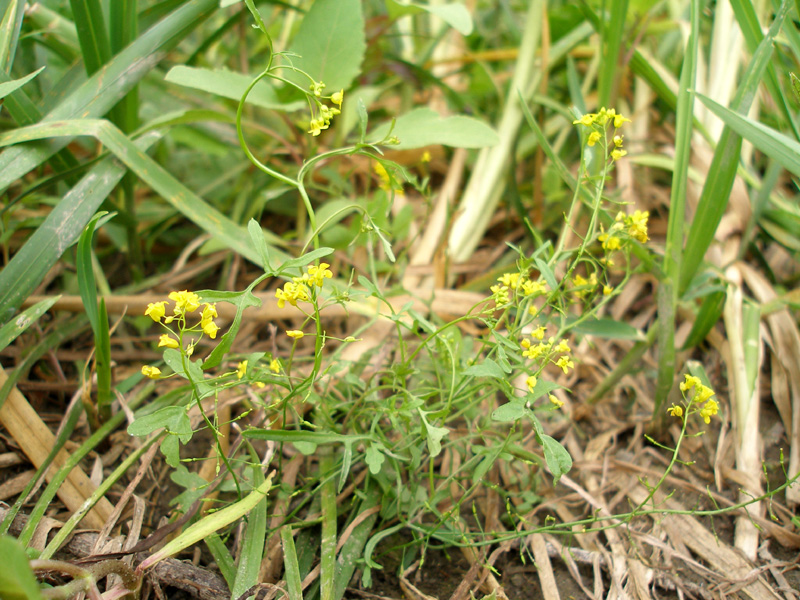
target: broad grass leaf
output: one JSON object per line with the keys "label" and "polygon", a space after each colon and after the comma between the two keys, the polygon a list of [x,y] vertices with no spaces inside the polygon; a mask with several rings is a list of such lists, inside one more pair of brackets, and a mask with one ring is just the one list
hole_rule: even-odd
{"label": "broad grass leaf", "polygon": [[31,325],[37,321],[51,306],[61,298],[61,294],[41,301],[32,306],[0,328],[0,352],[4,349]]}
{"label": "broad grass leaf", "polygon": [[577,333],[610,339],[624,339],[637,341],[641,341],[646,338],[640,330],[626,323],[607,318],[602,318],[583,321],[572,329]]}
{"label": "broad grass leaf", "polygon": [[5,600],[41,600],[42,598],[37,581],[29,565],[28,558],[22,544],[9,536],[0,536],[0,554],[3,558],[4,568],[0,570],[0,596]]}
{"label": "broad grass leaf", "polygon": [[[315,80],[326,84],[325,94],[328,95],[341,89],[347,89],[360,72],[366,49],[366,40],[361,0],[316,0],[305,16],[289,49],[291,53],[298,55],[289,59],[295,67],[303,70]],[[307,88],[310,82],[305,78],[285,71],[286,76],[297,82],[303,87]]]}
{"label": "broad grass leaf", "polygon": [[540,435],[540,437],[544,453],[545,460],[554,480],[554,485],[557,484],[560,477],[568,472],[572,466],[572,459],[568,451],[555,439],[547,435]]}
{"label": "broad grass leaf", "polygon": [[41,71],[45,69],[45,66],[43,66],[30,74],[21,78],[11,81],[0,83],[0,99],[4,98],[9,94],[16,90],[38,75]]}
{"label": "broad grass leaf", "polygon": [[[253,79],[250,75],[246,75],[222,69],[210,69],[180,65],[172,68],[165,76],[165,81],[178,85],[211,93],[226,98],[239,101],[247,87]],[[301,101],[286,103],[281,102],[277,96],[273,87],[265,81],[261,80],[247,96],[247,102],[266,109],[291,111],[303,108],[306,104]]]}
{"label": "broad grass leaf", "polygon": [[[454,147],[471,148],[480,148],[497,145],[499,137],[495,130],[485,123],[474,118],[461,115],[443,117],[429,108],[418,108],[396,119],[393,132],[400,142],[396,147],[402,149],[412,149],[437,144]],[[388,134],[392,123],[385,123],[370,133],[370,139],[379,140],[384,139]]]}
{"label": "broad grass leaf", "polygon": [[424,12],[428,12],[437,16],[463,35],[470,35],[473,30],[473,22],[470,14],[465,5],[461,3],[450,3],[433,5],[429,5],[413,2],[400,2],[396,0],[386,0],[387,11],[390,17],[395,19],[401,16],[418,14]]}

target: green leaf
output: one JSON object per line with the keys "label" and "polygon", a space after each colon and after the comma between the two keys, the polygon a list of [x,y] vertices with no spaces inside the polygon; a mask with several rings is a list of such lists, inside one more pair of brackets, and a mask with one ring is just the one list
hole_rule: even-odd
{"label": "green leaf", "polygon": [[488,377],[492,378],[505,379],[506,375],[510,370],[506,371],[492,359],[487,358],[482,363],[468,367],[464,372],[467,375],[471,375],[477,377]]}
{"label": "green leaf", "polygon": [[3,534],[0,538],[0,554],[3,558],[4,568],[0,570],[0,597],[4,600],[41,600],[42,598],[37,581],[31,569],[23,546],[16,540]]}
{"label": "green leaf", "polygon": [[269,258],[269,250],[265,240],[263,230],[255,219],[251,219],[248,223],[248,232],[254,247],[261,257],[262,263],[262,267],[266,273],[272,270]]}
{"label": "green leaf", "polygon": [[463,35],[470,35],[473,30],[473,22],[470,13],[464,4],[460,3],[449,3],[443,4],[427,5],[415,2],[400,2],[397,0],[386,0],[387,11],[392,20],[401,16],[418,14],[423,12],[427,12],[436,15]]}
{"label": "green leaf", "polygon": [[[165,76],[165,81],[178,85],[211,93],[226,98],[239,101],[252,80],[252,76],[221,69],[210,69],[180,65],[172,68]],[[262,80],[252,89],[247,98],[247,102],[266,109],[291,111],[302,109],[306,104],[302,101],[284,103],[277,97],[274,87]]]}
{"label": "green leaf", "polygon": [[212,290],[202,290],[197,292],[202,302],[208,303],[225,302],[233,304],[238,308],[233,321],[212,352],[203,363],[203,369],[206,370],[218,366],[230,349],[240,328],[244,311],[248,307],[261,307],[261,300],[251,292],[252,285],[247,289],[241,292],[218,291]]}
{"label": "green leaf", "polygon": [[302,430],[282,430],[260,429],[248,429],[241,434],[245,437],[248,438],[294,443],[299,442],[304,442],[319,445],[333,443],[351,443],[363,440],[370,440],[372,436],[366,435],[348,435]]}
{"label": "green leaf", "polygon": [[60,295],[52,298],[48,298],[39,302],[32,306],[0,328],[0,351],[6,348],[9,344],[34,323],[54,304],[62,297]]}
{"label": "green leaf", "polygon": [[610,339],[624,339],[637,341],[641,341],[645,339],[644,334],[636,328],[626,323],[607,318],[601,318],[599,319],[585,320],[574,327],[573,331],[580,334],[593,336]]}
{"label": "green leaf", "polygon": [[[289,58],[295,67],[304,71],[317,82],[326,83],[325,95],[348,88],[360,72],[366,49],[366,41],[361,0],[316,0],[303,19],[291,45],[289,51],[299,56]],[[286,75],[307,90],[310,83],[307,79],[294,74]]]}
{"label": "green leaf", "polygon": [[168,406],[147,415],[137,418],[129,425],[127,430],[130,435],[141,437],[146,436],[153,432],[163,428],[176,436],[184,444],[189,442],[193,432],[191,426],[191,422],[184,407]]}
{"label": "green leaf", "polygon": [[367,449],[365,455],[365,461],[369,468],[370,472],[374,475],[380,473],[382,466],[385,461],[385,457],[377,444],[370,444]]}
{"label": "green leaf", "polygon": [[492,414],[492,420],[500,422],[511,422],[519,420],[525,415],[527,410],[524,401],[511,401],[494,410]]}
{"label": "green leaf", "polygon": [[21,87],[40,73],[46,68],[43,66],[30,74],[22,78],[2,83],[0,83],[0,99],[4,98],[8,95]]}
{"label": "green leaf", "polygon": [[539,435],[541,441],[547,466],[553,476],[554,481],[554,485],[557,484],[560,477],[568,472],[572,466],[572,459],[568,451],[555,439],[547,435]]}
{"label": "green leaf", "polygon": [[691,330],[683,346],[684,350],[692,348],[700,344],[718,321],[723,311],[726,298],[726,290],[712,292],[705,296],[694,322]]}
{"label": "green leaf", "polygon": [[442,449],[441,440],[450,433],[449,427],[439,427],[429,424],[425,412],[420,408],[416,408],[419,414],[423,425],[424,433],[427,445],[431,458],[438,456],[441,452]]}
{"label": "green leaf", "polygon": [[[47,216],[43,222],[0,272],[0,323],[7,321],[25,298],[31,294],[62,255],[79,236],[93,215],[123,176],[125,168],[109,157],[100,162],[65,195]],[[145,150],[157,140],[161,135],[152,133],[137,140],[134,145],[137,150]]]}
{"label": "green leaf", "polygon": [[[401,142],[395,147],[402,149],[411,149],[436,144],[454,147],[479,148],[496,145],[500,141],[497,133],[488,125],[474,118],[460,115],[447,117],[442,117],[430,108],[417,108],[396,119],[393,133]],[[385,123],[370,133],[370,139],[383,140],[388,134],[392,123]]]}
{"label": "green leaf", "polygon": [[564,387],[554,382],[541,378],[539,378],[536,383],[532,392],[529,393],[525,400],[528,402],[532,402],[545,395],[549,395],[554,390]]}
{"label": "green leaf", "polygon": [[322,247],[305,254],[299,257],[282,261],[281,266],[272,274],[279,275],[294,268],[304,268],[313,263],[317,260],[333,253],[335,249],[327,247]]}

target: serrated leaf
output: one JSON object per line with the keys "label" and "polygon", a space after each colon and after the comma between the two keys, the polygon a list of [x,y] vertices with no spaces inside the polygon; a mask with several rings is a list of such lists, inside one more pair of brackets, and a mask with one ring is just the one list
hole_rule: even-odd
{"label": "serrated leaf", "polygon": [[[246,89],[253,79],[252,76],[221,69],[210,69],[180,65],[172,68],[165,76],[166,81],[178,85],[211,93],[226,98],[239,101]],[[277,96],[273,87],[266,80],[262,80],[254,86],[248,95],[247,102],[266,109],[291,111],[305,108],[305,103],[301,101],[296,101],[288,103],[281,102]]]}
{"label": "serrated leaf", "polygon": [[504,379],[508,371],[504,371],[504,369],[493,360],[487,358],[482,363],[470,366],[464,372],[465,374],[479,377],[486,377]]}
{"label": "serrated leaf", "polygon": [[[305,16],[289,50],[299,57],[290,57],[291,62],[295,67],[303,70],[317,82],[326,83],[325,95],[341,90],[349,88],[353,80],[359,75],[366,50],[366,40],[361,0],[316,0]],[[293,80],[297,81],[301,86],[307,88],[309,84],[307,78],[294,76]]]}
{"label": "serrated leaf", "polygon": [[561,476],[569,472],[572,466],[572,459],[568,451],[555,439],[547,435],[539,435],[542,445],[546,463],[553,476],[554,481],[554,485],[557,484]]}
{"label": "serrated leaf", "polygon": [[[402,149],[412,149],[437,144],[454,147],[479,148],[496,145],[500,141],[497,133],[487,124],[474,118],[461,115],[443,117],[429,108],[418,108],[396,119],[393,134],[400,142],[396,147]],[[370,133],[369,138],[375,140],[382,140],[388,135],[392,123],[385,123]]]}
{"label": "serrated leaf", "polygon": [[473,22],[469,12],[464,4],[458,3],[453,3],[430,5],[426,5],[415,2],[400,2],[397,0],[386,0],[387,10],[390,17],[394,19],[400,16],[418,14],[424,12],[428,12],[439,17],[463,35],[470,35],[473,30]]}
{"label": "serrated leaf", "polygon": [[492,414],[492,420],[500,422],[512,422],[521,419],[526,413],[525,403],[518,401],[511,401],[494,410]]}

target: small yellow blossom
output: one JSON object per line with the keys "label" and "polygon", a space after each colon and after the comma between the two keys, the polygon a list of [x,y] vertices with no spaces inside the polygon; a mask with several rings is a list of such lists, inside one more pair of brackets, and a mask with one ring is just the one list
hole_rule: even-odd
{"label": "small yellow blossom", "polygon": [[716,393],[712,389],[704,385],[699,385],[701,386],[697,386],[693,400],[694,402],[699,403],[704,402]]}
{"label": "small yellow blossom", "polygon": [[238,379],[242,379],[246,373],[248,362],[247,360],[238,363],[236,371],[237,377]]}
{"label": "small yellow blossom", "polygon": [[587,145],[590,147],[594,146],[594,145],[602,139],[602,137],[601,133],[597,131],[593,131],[588,137]]}
{"label": "small yellow blossom", "polygon": [[150,316],[155,322],[159,322],[161,318],[165,315],[166,311],[165,306],[167,304],[166,300],[154,303],[149,303],[144,313],[146,316]]}
{"label": "small yellow blossom", "polygon": [[429,163],[432,159],[432,157],[430,151],[426,150],[427,151],[424,151],[420,158],[420,163],[424,163],[422,164]]}
{"label": "small yellow blossom", "polygon": [[269,365],[269,369],[273,372],[277,374],[279,374],[281,370],[281,365],[278,359],[272,359]]}
{"label": "small yellow blossom", "polygon": [[561,408],[564,404],[564,402],[562,401],[554,395],[550,394],[548,398],[551,403],[558,408]]}
{"label": "small yellow blossom", "polygon": [[179,342],[167,334],[162,334],[160,337],[158,347],[166,347],[170,348],[175,349],[179,347]]}
{"label": "small yellow blossom", "polygon": [[215,339],[219,328],[213,321],[209,320],[201,324],[203,332],[207,335],[212,339]]}
{"label": "small yellow blossom", "polygon": [[605,285],[603,287],[603,295],[607,296],[611,294],[613,292],[613,288],[609,286]]}
{"label": "small yellow blossom", "polygon": [[494,285],[490,287],[496,306],[507,304],[509,301],[509,288],[504,285]]}
{"label": "small yellow blossom", "polygon": [[146,365],[142,367],[141,371],[143,375],[151,379],[159,379],[161,374],[160,369],[156,367]]}
{"label": "small yellow blossom", "polygon": [[286,330],[286,335],[294,339],[300,339],[304,337],[304,332],[299,330]]}
{"label": "small yellow blossom", "polygon": [[536,376],[530,376],[526,378],[526,385],[528,389],[531,394],[533,392],[535,388],[537,383],[537,379]]}
{"label": "small yellow blossom", "polygon": [[577,124],[581,124],[590,128],[594,122],[595,114],[585,114],[578,120],[573,121],[573,125]]}
{"label": "small yellow blossom", "polygon": [[320,81],[321,82],[314,82],[309,85],[309,88],[316,97],[320,97],[323,89],[326,87],[324,83]]}
{"label": "small yellow blossom", "polygon": [[307,132],[313,136],[320,136],[322,129],[328,128],[327,127],[322,119],[312,119],[309,124],[310,129]]}
{"label": "small yellow blossom", "polygon": [[216,304],[205,303],[204,308],[201,314],[201,321],[209,320],[217,317],[218,315],[216,308]]}
{"label": "small yellow blossom", "polygon": [[626,218],[626,224],[629,235],[641,243],[645,243],[649,240],[647,227],[648,225],[649,211],[644,211],[636,210],[633,214]]}
{"label": "small yellow blossom", "polygon": [[200,301],[199,296],[195,293],[184,290],[179,292],[172,291],[168,297],[176,303],[173,311],[176,316],[179,316],[189,312],[192,312],[198,309],[200,305]]}
{"label": "small yellow blossom", "polygon": [[534,281],[526,280],[522,282],[520,287],[522,294],[526,296],[540,295],[546,293],[547,289],[546,284],[540,281]]}
{"label": "small yellow blossom", "polygon": [[561,340],[558,345],[554,348],[554,352],[559,353],[567,353],[571,352],[569,345],[567,340]]}
{"label": "small yellow blossom", "polygon": [[332,273],[328,268],[330,265],[326,263],[322,263],[318,266],[314,265],[309,266],[307,270],[310,281],[319,287],[323,286],[324,279],[333,277]]}
{"label": "small yellow blossom", "polygon": [[520,274],[518,273],[506,273],[496,280],[505,286],[507,286],[512,289],[517,289],[519,284]]}
{"label": "small yellow blossom", "polygon": [[343,89],[338,92],[335,92],[331,97],[331,102],[341,108],[343,101]]}
{"label": "small yellow blossom", "polygon": [[617,250],[621,249],[621,241],[619,237],[611,235],[605,233],[598,236],[598,239],[601,243],[604,250],[611,252]]}
{"label": "small yellow blossom", "polygon": [[310,292],[307,286],[302,283],[288,282],[284,286],[284,288],[276,290],[275,295],[278,300],[278,307],[283,308],[287,302],[293,306],[297,306],[297,301],[302,301],[306,302],[310,300]]}
{"label": "small yellow blossom", "polygon": [[680,391],[685,392],[693,388],[697,385],[698,386],[702,385],[700,379],[687,373],[685,376],[685,381],[680,384]]}
{"label": "small yellow blossom", "polygon": [[617,148],[621,148],[624,142],[623,141],[624,136],[620,135],[615,135],[613,138],[613,142],[615,147]]}
{"label": "small yellow blossom", "polygon": [[571,360],[566,356],[562,356],[557,360],[555,364],[566,374],[568,374],[570,368],[574,368],[574,364],[572,360]]}
{"label": "small yellow blossom", "polygon": [[546,328],[544,326],[540,326],[531,333],[532,337],[540,341],[543,340],[544,336],[546,332]]}
{"label": "small yellow blossom", "polygon": [[614,122],[614,127],[618,129],[619,128],[626,122],[631,122],[631,120],[627,118],[623,117],[624,116],[620,114],[616,114],[613,118]]}
{"label": "small yellow blossom", "polygon": [[683,414],[683,409],[681,406],[673,404],[670,408],[667,409],[668,413],[672,416],[681,418]]}
{"label": "small yellow blossom", "polygon": [[611,152],[611,156],[614,161],[618,160],[623,157],[627,155],[627,151],[622,149],[616,148]]}
{"label": "small yellow blossom", "polygon": [[703,419],[706,424],[710,424],[710,417],[715,415],[718,413],[719,407],[716,401],[712,399],[708,401],[700,411],[700,415]]}
{"label": "small yellow blossom", "polygon": [[258,389],[264,389],[266,386],[267,385],[263,382],[257,381],[253,383],[253,386]]}

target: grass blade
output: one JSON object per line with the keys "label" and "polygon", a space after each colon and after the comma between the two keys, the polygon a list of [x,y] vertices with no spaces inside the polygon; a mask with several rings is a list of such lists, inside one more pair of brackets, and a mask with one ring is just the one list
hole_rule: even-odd
{"label": "grass blade", "polygon": [[41,301],[26,310],[15,319],[5,324],[0,330],[0,352],[4,349],[15,339],[26,330],[44,314],[62,296],[58,295]]}
{"label": "grass blade", "polygon": [[280,532],[281,540],[283,549],[285,578],[287,585],[287,589],[289,600],[303,600],[302,585],[298,558],[290,526],[282,526]]}
{"label": "grass blade", "polygon": [[[258,583],[258,577],[264,548],[267,525],[267,496],[248,514],[246,527],[240,551],[234,584],[231,590],[231,599],[235,600],[242,597],[250,588]],[[256,461],[254,469],[254,484],[263,485],[264,477],[260,463]]]}
{"label": "grass blade", "polygon": [[70,3],[81,49],[84,66],[88,75],[92,75],[108,62],[111,56],[111,51],[102,10],[98,0],[71,0]]}
{"label": "grass blade", "polygon": [[[170,49],[195,28],[198,22],[209,16],[218,6],[218,0],[196,0],[179,8],[142,35],[134,42],[113,58],[102,68],[41,120],[46,121],[79,118],[96,118],[106,113],[142,79],[158,61],[162,52]],[[0,156],[0,192],[68,144],[69,137],[45,143],[9,149]]]}
{"label": "grass blade", "polygon": [[615,100],[615,85],[619,77],[619,60],[628,7],[628,0],[617,0],[611,3],[611,10],[607,20],[603,25],[603,54],[598,81],[598,102],[601,107],[611,107]]}
{"label": "grass blade", "polygon": [[654,409],[654,416],[657,420],[663,418],[661,407],[673,387],[676,355],[674,340],[675,332],[675,315],[678,297],[677,286],[680,274],[684,234],[686,193],[692,133],[694,96],[691,91],[695,84],[697,71],[699,25],[699,4],[697,0],[691,0],[691,31],[684,56],[684,63],[681,71],[676,122],[675,161],[671,191],[668,227],[663,267],[664,279],[660,282],[657,299],[660,331],[658,340],[659,368]]}
{"label": "grass blade", "polygon": [[[16,253],[0,273],[0,323],[8,321],[26,297],[31,294],[69,246],[73,244],[91,218],[122,177],[125,169],[109,157],[100,162],[69,192],[62,199],[22,247]],[[151,133],[135,142],[136,151],[144,151],[161,137],[157,134]]]}
{"label": "grass blade", "polygon": [[[724,128],[715,151],[698,204],[697,210],[686,240],[683,263],[681,269],[678,293],[682,294],[688,287],[702,261],[725,211],[735,179],[739,161],[742,139],[729,126]],[[767,34],[763,39],[754,54],[731,105],[731,110],[744,114],[749,110],[770,61],[774,39],[780,31],[789,8],[789,0],[784,0]]]}

